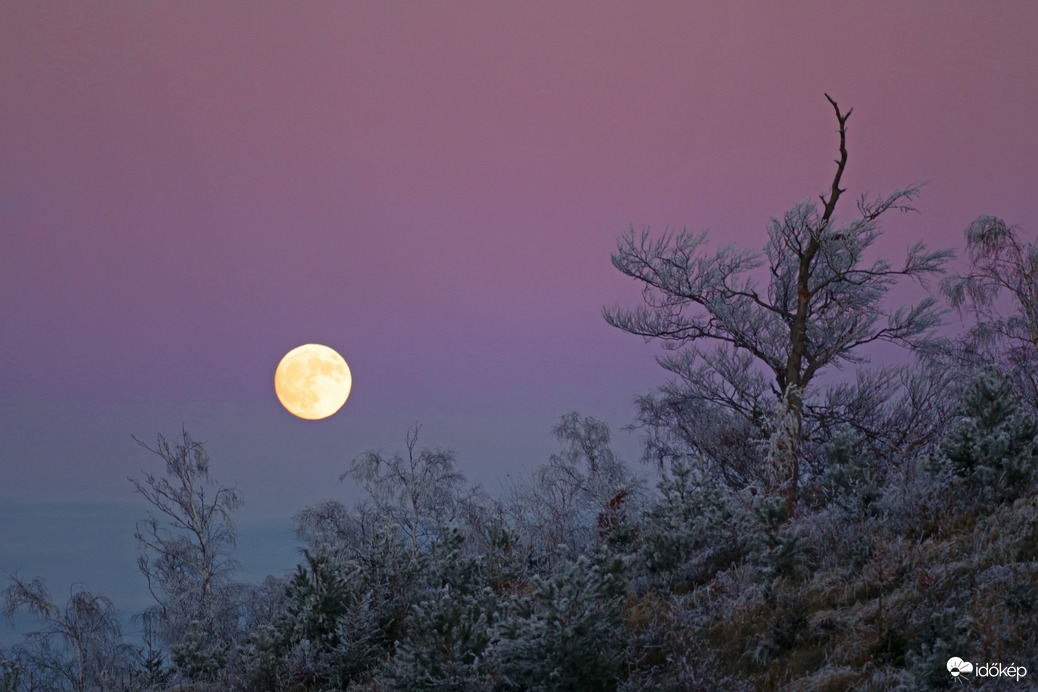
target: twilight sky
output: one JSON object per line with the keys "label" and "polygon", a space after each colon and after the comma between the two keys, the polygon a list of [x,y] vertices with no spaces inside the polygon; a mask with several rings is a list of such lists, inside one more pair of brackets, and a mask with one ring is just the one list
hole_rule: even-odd
{"label": "twilight sky", "polygon": [[[287,536],[290,514],[325,497],[353,498],[353,488],[336,480],[352,458],[369,448],[400,449],[408,425],[423,422],[422,443],[454,448],[464,473],[494,491],[504,475],[543,462],[556,447],[547,432],[570,409],[622,426],[633,419],[632,398],[662,380],[649,346],[604,324],[602,305],[635,302],[638,289],[609,265],[616,238],[628,226],[711,228],[715,239],[762,246],[767,219],[824,190],[833,170],[835,120],[823,92],[854,109],[849,134],[851,196],[928,180],[916,215],[892,218],[881,248],[895,255],[916,240],[959,248],[964,227],[980,213],[1000,215],[1032,237],[1038,230],[1038,73],[1038,4],[1028,1],[818,2],[441,2],[3,3],[0,7],[0,574],[49,575],[58,594],[74,579],[119,591],[96,549],[121,530],[119,558],[134,579],[133,520],[145,510],[125,478],[159,466],[131,440],[187,430],[208,444],[214,476],[243,492],[246,565],[259,574],[290,568],[292,549],[258,549],[266,525]],[[284,352],[305,342],[324,342],[342,352],[354,374],[353,394],[338,415],[319,423],[294,419],[273,395],[273,371]],[[633,461],[638,439],[622,435],[620,449]]]}

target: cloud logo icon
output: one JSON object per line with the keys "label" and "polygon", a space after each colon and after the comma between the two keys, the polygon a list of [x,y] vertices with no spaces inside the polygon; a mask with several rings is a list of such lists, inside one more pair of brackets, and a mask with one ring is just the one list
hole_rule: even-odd
{"label": "cloud logo icon", "polygon": [[965,661],[958,657],[952,657],[947,662],[947,669],[953,677],[958,677],[960,674],[973,672],[973,664]]}

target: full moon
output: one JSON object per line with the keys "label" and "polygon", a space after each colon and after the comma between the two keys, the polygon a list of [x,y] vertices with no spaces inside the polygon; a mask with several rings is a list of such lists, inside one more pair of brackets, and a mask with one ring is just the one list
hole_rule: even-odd
{"label": "full moon", "polygon": [[275,391],[282,405],[291,413],[300,418],[314,420],[326,418],[337,412],[348,398],[352,385],[352,375],[346,362],[338,352],[326,346],[317,344],[306,344],[290,350],[281,360],[275,372]]}

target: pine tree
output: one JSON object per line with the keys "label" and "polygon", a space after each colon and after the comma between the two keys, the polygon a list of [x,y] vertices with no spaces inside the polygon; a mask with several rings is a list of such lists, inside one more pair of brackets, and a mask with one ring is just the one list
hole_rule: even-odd
{"label": "pine tree", "polygon": [[519,595],[508,604],[494,631],[494,642],[489,651],[490,662],[503,688],[509,690],[543,690],[600,691],[616,689],[620,679],[624,653],[621,618],[623,610],[624,563],[622,559],[601,554],[594,560],[582,556],[575,560],[559,560],[552,575],[535,578],[532,593]]}
{"label": "pine tree", "polygon": [[964,394],[961,418],[941,445],[947,465],[955,474],[970,479],[985,498],[1003,500],[1015,498],[1026,488],[1038,463],[1038,425],[1021,402],[1013,396],[1013,384],[1008,378],[991,368],[979,374]]}
{"label": "pine tree", "polygon": [[423,599],[413,606],[409,615],[407,637],[398,644],[392,663],[387,666],[386,677],[396,690],[477,690],[489,685],[481,666],[498,609],[498,599],[487,581],[487,575],[482,559],[462,556],[462,537],[454,531],[443,546],[436,546],[430,572],[431,582]]}

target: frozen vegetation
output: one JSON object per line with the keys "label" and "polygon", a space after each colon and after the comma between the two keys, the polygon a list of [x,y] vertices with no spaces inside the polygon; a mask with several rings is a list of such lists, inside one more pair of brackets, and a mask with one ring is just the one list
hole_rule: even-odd
{"label": "frozen vegetation", "polygon": [[[366,499],[350,507],[331,499],[297,513],[302,558],[294,575],[250,585],[236,581],[233,514],[241,498],[211,477],[207,453],[188,433],[144,445],[163,466],[133,484],[154,509],[138,523],[139,568],[155,599],[141,617],[144,641],[124,640],[110,600],[85,590],[58,604],[40,580],[13,578],[3,593],[4,610],[37,615],[37,628],[0,654],[0,690],[745,690],[937,689],[959,684],[947,667],[952,657],[1027,667],[1038,667],[1038,249],[996,217],[980,217],[965,232],[969,267],[961,276],[945,274],[950,253],[915,246],[898,262],[871,253],[883,215],[906,210],[919,189],[911,187],[875,201],[863,197],[843,221],[836,215],[847,158],[845,114],[832,102],[841,129],[837,171],[820,204],[802,203],[770,223],[761,252],[727,246],[710,251],[704,234],[630,232],[621,237],[613,264],[645,287],[642,307],[606,309],[609,323],[667,347],[659,363],[674,375],[671,383],[638,399],[636,427],[645,435],[644,460],[659,470],[660,483],[651,489],[611,449],[608,425],[576,413],[565,414],[552,431],[560,451],[501,496],[493,497],[465,482],[451,450],[423,448],[415,426],[397,454],[364,453],[342,475],[365,490]],[[903,279],[930,280],[931,296],[913,305],[896,305],[889,290]],[[902,366],[882,368],[869,364],[867,346],[882,340],[903,348]],[[949,325],[958,311],[967,331],[951,338]],[[1007,678],[1007,690],[1028,686]]]}

